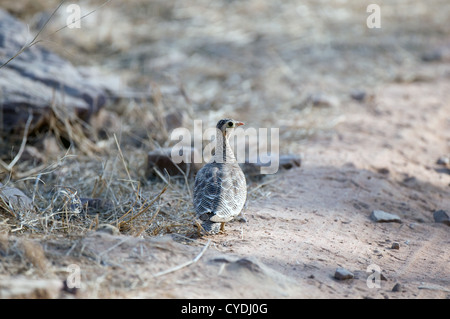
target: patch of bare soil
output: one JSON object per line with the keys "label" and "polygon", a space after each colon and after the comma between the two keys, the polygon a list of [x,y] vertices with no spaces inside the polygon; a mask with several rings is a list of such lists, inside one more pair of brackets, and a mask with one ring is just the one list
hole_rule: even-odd
{"label": "patch of bare soil", "polygon": [[[234,240],[229,233],[221,239],[227,242],[228,251],[246,256],[254,256],[277,271],[297,281],[302,293],[297,296],[318,296],[324,298],[448,298],[450,294],[449,244],[450,230],[448,226],[434,221],[433,211],[450,208],[450,176],[448,168],[437,165],[436,160],[448,151],[450,139],[450,109],[446,101],[450,96],[450,82],[444,81],[437,83],[398,84],[385,86],[377,94],[377,101],[372,105],[351,105],[330,139],[318,139],[302,146],[305,155],[302,168],[288,172],[278,180],[269,199],[257,200],[250,205],[246,214],[249,220],[248,225],[233,227]],[[376,223],[368,217],[374,209],[397,214],[401,219],[402,223]],[[354,279],[339,281],[333,278],[336,267],[346,268],[355,275]],[[380,287],[371,286],[373,268],[381,272]],[[391,291],[398,282],[401,291]],[[399,249],[392,249],[392,243],[399,243]]]}

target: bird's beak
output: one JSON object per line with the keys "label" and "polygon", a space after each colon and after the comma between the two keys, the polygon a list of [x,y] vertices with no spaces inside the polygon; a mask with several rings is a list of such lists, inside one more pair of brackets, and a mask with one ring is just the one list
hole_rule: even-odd
{"label": "bird's beak", "polygon": [[242,122],[241,122],[237,122],[235,123],[236,127],[241,126],[246,124]]}

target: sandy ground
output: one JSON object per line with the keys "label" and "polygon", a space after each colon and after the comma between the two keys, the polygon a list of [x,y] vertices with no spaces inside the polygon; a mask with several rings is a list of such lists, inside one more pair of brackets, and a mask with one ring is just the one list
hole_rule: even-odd
{"label": "sandy ground", "polygon": [[[450,137],[450,110],[446,102],[450,94],[450,82],[444,81],[439,83],[392,85],[383,88],[377,96],[377,102],[370,106],[354,105],[350,107],[331,137],[313,141],[301,146],[305,155],[301,168],[286,172],[276,183],[276,189],[269,198],[251,202],[246,212],[248,223],[244,225],[238,223],[230,224],[226,233],[212,238],[216,250],[247,258],[255,258],[277,272],[284,275],[290,289],[279,288],[262,292],[254,287],[244,292],[236,283],[232,289],[222,289],[226,284],[226,278],[216,277],[210,291],[206,290],[201,295],[227,298],[235,296],[238,290],[243,297],[363,298],[450,298],[450,247],[450,235],[448,226],[434,223],[432,211],[450,207],[450,172],[435,164],[437,158],[448,150]],[[376,223],[368,217],[373,210],[382,210],[397,214],[403,223]],[[379,287],[370,288],[367,281],[372,269],[378,269],[384,275]],[[333,278],[336,267],[343,267],[354,273],[355,279],[340,281]],[[399,243],[399,250],[391,249],[393,241]],[[391,291],[398,282],[401,288],[396,292]]]}
{"label": "sandy ground", "polygon": [[[432,211],[450,207],[449,185],[450,179],[449,171],[435,165],[436,159],[448,150],[450,135],[450,110],[446,102],[450,89],[449,81],[441,83],[394,85],[383,88],[372,106],[355,105],[344,115],[334,134],[329,139],[319,139],[302,146],[305,154],[302,168],[287,172],[279,182],[270,199],[258,200],[250,204],[247,213],[249,224],[231,228],[231,234],[222,237],[231,252],[256,257],[274,269],[297,281],[300,288],[299,296],[341,297],[408,298],[449,298],[450,286],[449,250],[450,236],[448,226],[434,223]],[[402,219],[402,223],[376,223],[369,219],[370,211],[379,209],[396,214]],[[368,288],[366,281],[369,274],[365,270],[378,266],[386,280],[382,280],[380,288]],[[357,274],[358,279],[338,281],[333,278],[336,267],[343,267]],[[391,291],[397,282],[403,287],[399,293]],[[399,243],[400,250],[390,249],[394,241]]]}

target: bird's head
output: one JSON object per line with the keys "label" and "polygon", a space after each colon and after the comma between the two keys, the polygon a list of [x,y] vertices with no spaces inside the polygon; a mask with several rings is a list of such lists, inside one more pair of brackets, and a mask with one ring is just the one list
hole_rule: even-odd
{"label": "bird's head", "polygon": [[218,122],[216,128],[220,130],[222,132],[223,136],[228,137],[230,132],[235,128],[245,124],[242,122],[227,118],[225,119],[223,119]]}

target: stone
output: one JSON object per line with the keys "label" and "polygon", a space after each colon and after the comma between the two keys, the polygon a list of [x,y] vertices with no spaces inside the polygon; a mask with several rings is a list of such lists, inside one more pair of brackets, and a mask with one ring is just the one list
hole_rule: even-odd
{"label": "stone", "polygon": [[433,217],[435,222],[438,223],[442,223],[448,225],[446,226],[450,226],[450,217],[448,212],[443,210],[438,210],[433,213]]}
{"label": "stone", "polygon": [[392,292],[400,292],[402,289],[403,288],[401,284],[400,283],[396,283],[392,289]]}
{"label": "stone", "polygon": [[436,162],[436,164],[441,165],[442,165],[446,166],[450,164],[450,157],[442,156],[441,157],[440,156]]}
{"label": "stone", "polygon": [[397,215],[389,213],[379,210],[375,210],[371,213],[370,217],[373,221],[378,222],[396,222],[401,223],[401,219]]}
{"label": "stone", "polygon": [[194,174],[202,167],[202,163],[194,163],[194,160],[196,157],[201,158],[197,150],[192,147],[185,147],[185,152],[179,156],[183,157],[182,158],[182,162],[175,164],[172,158],[172,148],[164,148],[158,149],[148,152],[147,158],[146,173],[146,177],[153,177],[158,176],[154,168],[158,169],[164,176],[164,170],[166,170],[170,176],[180,176],[184,173],[189,175]]}
{"label": "stone", "polygon": [[118,228],[112,225],[108,224],[99,224],[96,230],[98,232],[103,232],[112,235],[120,235],[120,232]]}
{"label": "stone", "polygon": [[31,199],[26,195],[19,189],[12,187],[5,186],[0,182],[0,198],[4,201],[15,211],[34,211],[34,207]]}
{"label": "stone", "polygon": [[354,274],[348,270],[344,268],[340,267],[338,267],[335,272],[334,277],[335,279],[340,280],[346,280],[354,278]]}
{"label": "stone", "polygon": [[391,249],[399,250],[400,248],[400,246],[398,242],[393,242],[391,246]]}
{"label": "stone", "polygon": [[351,98],[357,101],[362,102],[366,99],[367,95],[366,91],[358,89],[354,89],[356,90],[352,90],[350,93]]}
{"label": "stone", "polygon": [[[266,158],[268,159],[263,161],[266,163],[264,163],[259,159],[255,162],[251,162],[247,159],[245,163],[240,163],[240,166],[246,176],[250,178],[256,178],[256,179],[260,178],[265,175],[261,173],[261,167],[270,167],[270,158]],[[289,154],[287,155],[279,155],[278,171],[284,170],[288,170],[297,167],[301,167],[301,157],[295,155]]]}
{"label": "stone", "polygon": [[[91,115],[99,110],[106,102],[106,96],[100,86],[95,86],[87,81],[79,71],[68,61],[47,49],[42,44],[28,47],[0,69],[0,134],[4,137],[17,136],[21,137],[30,114],[32,117],[29,128],[29,134],[41,127],[46,126],[54,110],[58,109],[58,116],[75,116],[84,121],[88,121]],[[0,65],[4,64],[21,50],[30,38],[29,31],[27,25],[0,8]]]}
{"label": "stone", "polygon": [[288,170],[289,169],[296,167],[300,167],[301,165],[301,159],[299,156],[293,155],[280,155],[279,160],[279,164],[280,168]]}
{"label": "stone", "polygon": [[314,107],[335,107],[339,106],[340,103],[338,98],[337,97],[328,95],[321,92],[317,93],[314,93],[309,96],[309,100]]}

